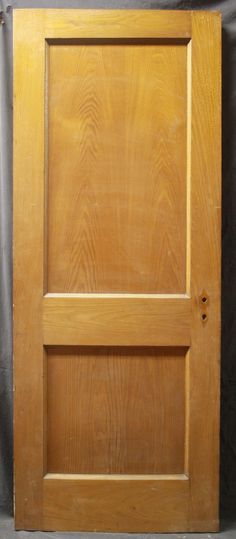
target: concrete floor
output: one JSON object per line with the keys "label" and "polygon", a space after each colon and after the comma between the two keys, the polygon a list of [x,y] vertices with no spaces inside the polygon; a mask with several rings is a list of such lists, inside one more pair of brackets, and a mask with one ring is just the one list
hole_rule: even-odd
{"label": "concrete floor", "polygon": [[121,533],[114,534],[106,533],[108,534],[100,533],[72,533],[50,532],[36,532],[14,531],[14,525],[13,520],[11,517],[4,515],[0,515],[0,539],[76,539],[151,539],[219,539],[236,539],[236,523],[224,522],[222,524],[222,531],[219,533],[209,534],[211,533],[189,534],[119,534]]}

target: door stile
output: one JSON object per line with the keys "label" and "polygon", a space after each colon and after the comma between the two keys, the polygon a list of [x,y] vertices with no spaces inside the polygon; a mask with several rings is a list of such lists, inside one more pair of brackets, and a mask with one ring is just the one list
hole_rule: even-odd
{"label": "door stile", "polygon": [[192,12],[192,140],[191,173],[191,284],[192,307],[191,344],[189,363],[190,370],[189,387],[189,454],[190,500],[189,529],[195,531],[218,530],[219,479],[219,445],[220,333],[220,285],[221,229],[220,225],[221,211],[221,57],[221,21],[219,13]]}
{"label": "door stile", "polygon": [[44,396],[44,356],[41,318],[44,275],[44,146],[44,48],[43,29],[39,22],[27,27],[21,14],[15,12],[14,19],[17,30],[14,34],[14,180],[13,202],[14,206],[14,247],[14,282],[13,286],[14,306],[14,466],[15,488],[15,523],[17,529],[41,529],[43,501],[42,496],[44,422],[43,418]]}

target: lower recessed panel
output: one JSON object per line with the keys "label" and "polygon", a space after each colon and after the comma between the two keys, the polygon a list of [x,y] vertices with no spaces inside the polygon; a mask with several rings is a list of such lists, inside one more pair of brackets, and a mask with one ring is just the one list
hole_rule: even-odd
{"label": "lower recessed panel", "polygon": [[102,474],[151,474],[184,473],[185,398],[185,357],[186,349],[180,348],[72,347],[48,347],[47,353],[47,472]]}

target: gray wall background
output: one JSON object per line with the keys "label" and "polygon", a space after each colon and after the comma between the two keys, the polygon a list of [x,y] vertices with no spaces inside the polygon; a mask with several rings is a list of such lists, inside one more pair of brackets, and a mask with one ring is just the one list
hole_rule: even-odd
{"label": "gray wall background", "polygon": [[3,12],[5,24],[0,26],[0,445],[0,508],[5,512],[12,513],[13,483],[13,458],[12,441],[13,437],[12,418],[12,12],[14,8],[61,8],[112,8],[167,9],[201,9],[218,10],[222,13],[223,35],[223,209],[222,232],[223,251],[222,264],[222,397],[221,420],[221,514],[225,517],[236,518],[236,0],[223,0],[219,1],[207,0],[111,0],[107,1],[45,0],[16,0],[10,1],[0,0],[0,8]]}

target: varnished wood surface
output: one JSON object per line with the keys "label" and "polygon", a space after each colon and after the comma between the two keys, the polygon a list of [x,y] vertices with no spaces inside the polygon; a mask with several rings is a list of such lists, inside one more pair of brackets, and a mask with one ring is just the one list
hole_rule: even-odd
{"label": "varnished wood surface", "polygon": [[143,346],[147,345],[164,346],[187,346],[191,343],[190,326],[191,301],[188,297],[176,298],[147,298],[131,297],[127,298],[105,297],[69,297],[48,296],[43,298],[43,337],[45,346],[58,344],[65,345],[138,345]]}
{"label": "varnished wood surface", "polygon": [[[190,494],[191,498],[189,518],[197,531],[203,521],[210,520],[216,529],[219,524],[219,438],[220,372],[220,312],[221,250],[221,23],[220,14],[200,13],[192,16],[192,143],[191,220],[191,296],[195,298],[191,326],[191,342],[189,365],[189,461],[188,469],[191,480]],[[204,323],[201,318],[203,312],[200,300],[203,289],[208,295],[207,319]],[[206,497],[206,492],[211,493]]]}
{"label": "varnished wood surface", "polygon": [[17,24],[21,24],[25,23],[25,30],[32,32],[39,43],[39,38],[44,38],[52,42],[64,39],[77,40],[82,38],[86,39],[91,38],[95,39],[102,38],[135,38],[140,39],[145,38],[172,39],[181,40],[186,42],[191,36],[191,29],[192,25],[191,14],[189,11],[157,10],[150,11],[146,10],[123,9],[119,10],[107,9],[109,10],[93,9],[43,9],[24,9],[14,10],[15,18]]}
{"label": "varnished wood surface", "polygon": [[[128,531],[216,531],[218,527],[220,288],[220,20],[218,14],[200,12],[71,10],[41,10],[20,10],[15,14],[14,37],[14,373],[15,399],[15,520],[17,529]],[[150,347],[163,345],[175,352],[168,378],[157,358],[148,359],[163,395],[163,412],[176,402],[177,394],[169,398],[171,385],[177,380],[178,398],[185,390],[183,418],[178,417],[176,426],[171,424],[175,411],[166,415],[158,433],[176,433],[178,424],[184,439],[184,448],[166,447],[166,456],[155,435],[156,453],[176,467],[180,454],[184,454],[182,474],[92,474],[48,473],[54,461],[49,444],[54,442],[51,419],[55,423],[57,397],[61,411],[60,395],[66,392],[67,408],[78,396],[75,366],[78,374],[87,373],[87,385],[83,377],[84,400],[90,398],[86,414],[94,410],[95,395],[88,388],[102,376],[100,397],[112,394],[112,383],[119,393],[113,391],[110,409],[116,410],[116,426],[128,424],[135,430],[136,407],[147,435],[149,422],[144,420],[146,407],[153,421],[160,420],[162,407],[151,409],[150,397],[145,390],[145,407],[140,407],[141,389],[153,383],[141,359],[132,358],[133,347]],[[130,138],[129,157],[125,159],[137,180],[136,155],[140,159],[141,149],[152,164],[148,173],[142,169],[146,192],[140,179],[137,194],[128,174],[122,188],[135,202],[120,211],[118,228],[116,196],[120,207],[123,199],[117,190],[113,195],[113,214],[103,204],[103,200],[91,197],[97,188],[88,165],[97,149],[96,121],[103,138],[110,120],[116,117],[118,134],[123,133],[119,123],[122,106],[112,114],[107,99],[117,94],[109,74],[103,104],[104,121],[98,116],[101,89],[94,82],[94,57],[101,58],[106,38],[113,61],[119,51],[116,65],[110,65],[122,97],[126,83],[121,83],[121,75],[128,72],[132,83],[129,93],[133,105],[128,108]],[[103,254],[111,264],[130,271],[112,283],[108,278],[101,263],[99,280],[94,262],[77,270],[79,258],[75,244],[81,236],[76,223],[86,224],[86,238],[98,237],[104,217],[108,239],[120,235],[132,254],[130,260],[119,250],[118,260],[113,260],[103,247]],[[71,103],[65,92],[66,83],[57,73],[56,66],[63,68],[74,103],[74,114],[77,119],[93,118],[93,123],[84,122],[82,131],[94,145],[83,145],[89,188],[81,206],[71,191],[78,179],[72,165],[81,165],[81,154],[75,154],[77,129],[68,129],[67,118],[73,127]],[[150,224],[156,211],[159,226],[156,230],[164,245],[153,272],[147,273],[148,284],[134,256],[152,252],[153,257],[145,256],[145,263],[155,263],[154,250],[150,251]],[[92,114],[78,112],[79,104],[73,76],[78,76],[77,59],[81,65],[82,80],[90,78]],[[99,355],[92,358],[96,380],[87,357],[71,353],[73,345],[107,346],[107,353],[99,365]],[[53,240],[63,247],[57,258],[63,282],[62,292],[76,290],[78,274],[86,294],[58,294],[59,280],[53,281],[58,269],[52,262]],[[58,152],[55,160],[50,129],[57,97],[61,100],[61,124],[58,128]],[[102,153],[105,164],[95,163],[106,193],[112,194],[107,176],[101,172],[110,170],[107,162],[115,156],[114,150]],[[153,149],[152,156],[140,142],[140,118],[134,112],[142,100],[145,95],[143,112],[146,137]],[[118,400],[126,383],[126,374],[130,381],[129,395],[136,404],[131,424],[131,416],[124,414],[125,400]],[[65,164],[64,181],[60,175],[65,157],[60,144],[60,131],[70,138],[71,160]],[[82,260],[92,261],[100,245],[85,240]],[[125,358],[111,357],[111,347],[131,347]],[[209,302],[203,309],[208,318],[202,321],[201,291],[206,291]],[[109,63],[108,47],[103,60],[96,64],[101,86],[101,68]],[[70,441],[63,433],[63,415],[60,411],[58,438]],[[78,464],[76,449],[68,447],[69,462]],[[60,200],[61,215],[54,206],[58,192],[65,202],[65,212]],[[156,170],[163,197],[157,197],[154,188]],[[120,292],[116,298],[102,289],[105,282],[111,283],[110,292]],[[156,165],[154,147],[164,156],[161,164]],[[142,246],[139,218],[148,233],[142,236],[146,244]],[[173,296],[149,294],[159,290],[173,291]],[[187,346],[185,360],[178,356],[179,346]],[[69,420],[78,429],[76,407]],[[60,394],[50,388],[59,376]],[[153,98],[153,113],[156,123],[152,121],[148,96]],[[140,298],[130,295],[122,297],[123,290],[135,291]],[[74,213],[69,227],[67,214],[69,204]],[[114,127],[110,147],[118,145]],[[92,448],[97,434],[96,430],[89,433]],[[131,224],[127,236],[122,232],[125,222]],[[62,232],[65,221],[68,235],[66,243]],[[131,232],[135,225],[138,233],[133,242]],[[146,195],[151,185],[154,195],[148,200]],[[181,379],[177,365],[185,363]],[[144,202],[151,211],[147,216],[143,211]],[[132,377],[132,366],[142,364]],[[65,251],[72,245],[70,262]],[[156,124],[162,127],[163,141],[159,130],[157,137]],[[157,96],[163,108],[161,113],[155,100]],[[54,168],[58,170],[58,182],[53,178]],[[57,345],[58,358],[50,346]],[[54,295],[46,294],[56,284]],[[50,83],[55,84],[54,92],[50,94]],[[122,446],[122,467],[126,448]],[[149,89],[142,83],[145,74]],[[159,67],[159,76],[155,75],[155,64]],[[100,220],[90,218],[100,212]],[[111,368],[110,386],[106,379]],[[107,417],[108,410],[103,408],[103,417]],[[174,129],[174,108],[176,112],[176,124]],[[182,96],[184,103],[178,101],[177,96]],[[60,51],[64,59],[60,65]]]}
{"label": "varnished wood surface", "polygon": [[171,474],[184,472],[185,413],[185,349],[167,348],[123,348],[69,347],[49,347],[47,351],[47,401],[48,447],[47,468],[49,472],[93,474]]}
{"label": "varnished wood surface", "polygon": [[[102,529],[108,532],[126,532],[131,529],[135,532],[165,531],[167,527],[171,531],[187,529],[188,488],[189,482],[185,476],[168,477],[163,480],[153,478],[141,479],[136,478],[123,480],[118,477],[108,480],[94,476],[89,479],[81,478],[62,479],[54,478],[49,475],[43,480],[44,496],[44,528],[48,530],[53,529],[67,530],[69,521],[71,531],[81,530],[95,530]],[[91,492],[93,492],[93,509],[91,512]]]}
{"label": "varnished wood surface", "polygon": [[50,45],[48,51],[48,142],[49,146],[48,163],[48,292],[81,292],[184,293],[186,289],[186,185],[187,89],[187,51],[186,44],[153,45],[110,42],[99,45],[88,44],[70,45]]}
{"label": "varnished wood surface", "polygon": [[[43,75],[44,69],[44,56],[42,56],[42,47],[38,46],[37,36],[28,28],[25,35],[24,17],[19,13],[13,15],[18,21],[14,26],[14,187],[14,227],[13,231],[14,277],[13,287],[14,305],[14,439],[15,523],[21,529],[40,529],[42,522],[42,478],[44,465],[43,428],[43,402],[44,390],[42,382],[43,376],[43,356],[41,302],[44,278],[42,254],[43,250],[44,222],[44,83]],[[37,126],[37,136],[35,136],[35,126]]]}

